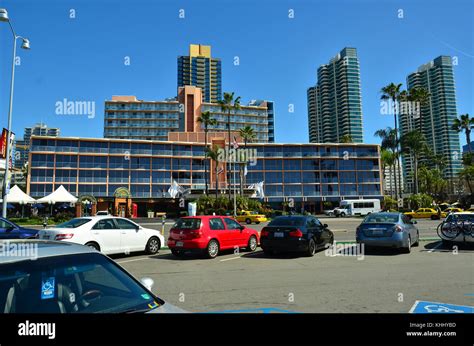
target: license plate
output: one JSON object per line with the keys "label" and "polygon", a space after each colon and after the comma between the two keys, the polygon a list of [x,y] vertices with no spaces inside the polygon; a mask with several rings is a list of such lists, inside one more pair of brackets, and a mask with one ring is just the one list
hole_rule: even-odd
{"label": "license plate", "polygon": [[381,230],[374,230],[372,231],[373,235],[382,235],[383,233],[383,231]]}
{"label": "license plate", "polygon": [[51,237],[49,235],[45,234],[41,235],[38,237],[41,239],[48,239]]}
{"label": "license plate", "polygon": [[183,242],[179,241],[177,242],[176,243],[177,248],[178,247],[182,247],[184,245]]}
{"label": "license plate", "polygon": [[274,235],[275,238],[280,238],[284,237],[284,233],[282,232],[275,232]]}

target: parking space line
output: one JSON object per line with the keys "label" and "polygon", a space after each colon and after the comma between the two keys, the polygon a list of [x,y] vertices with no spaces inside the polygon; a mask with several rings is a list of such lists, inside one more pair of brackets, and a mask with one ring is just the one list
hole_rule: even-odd
{"label": "parking space line", "polygon": [[440,243],[428,251],[428,253],[431,253],[435,250],[439,248],[442,244],[442,242],[440,242]]}
{"label": "parking space line", "polygon": [[234,257],[220,260],[220,262],[228,261],[238,259],[242,257],[240,256],[236,257]]}
{"label": "parking space line", "polygon": [[150,258],[148,257],[144,257],[146,258],[141,258],[128,260],[122,261],[115,261],[120,264],[122,263],[126,263],[131,262],[145,260]]}

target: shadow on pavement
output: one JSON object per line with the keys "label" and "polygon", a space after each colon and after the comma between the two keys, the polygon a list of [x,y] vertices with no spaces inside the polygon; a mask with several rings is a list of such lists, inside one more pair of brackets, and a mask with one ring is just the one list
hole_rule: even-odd
{"label": "shadow on pavement", "polygon": [[467,252],[474,250],[474,243],[463,243],[459,242],[453,243],[439,241],[435,241],[430,243],[425,244],[424,249],[421,251],[442,252],[447,252],[445,253],[451,252],[456,249],[459,250],[464,250]]}

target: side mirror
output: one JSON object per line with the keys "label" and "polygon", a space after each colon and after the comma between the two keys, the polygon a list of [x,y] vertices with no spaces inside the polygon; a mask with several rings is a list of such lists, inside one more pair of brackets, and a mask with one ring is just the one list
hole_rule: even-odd
{"label": "side mirror", "polygon": [[240,230],[244,230],[246,227],[244,225],[240,225]]}
{"label": "side mirror", "polygon": [[152,288],[154,284],[154,280],[149,277],[145,277],[140,279],[141,284],[146,287],[149,291],[152,291]]}
{"label": "side mirror", "polygon": [[324,229],[325,228],[328,228],[328,224],[323,224]]}

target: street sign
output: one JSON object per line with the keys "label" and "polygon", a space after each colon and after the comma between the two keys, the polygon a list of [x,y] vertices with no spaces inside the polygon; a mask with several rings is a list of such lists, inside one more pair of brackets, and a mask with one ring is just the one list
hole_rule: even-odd
{"label": "street sign", "polygon": [[437,302],[420,301],[416,301],[412,307],[409,312],[412,313],[474,313],[474,306],[466,306],[449,304]]}

